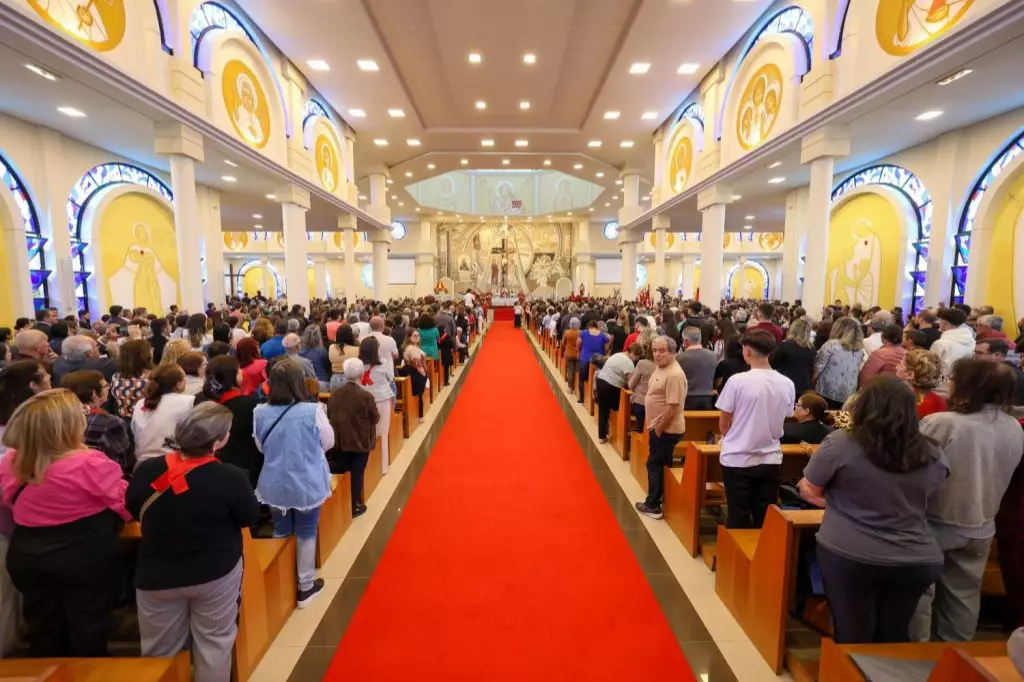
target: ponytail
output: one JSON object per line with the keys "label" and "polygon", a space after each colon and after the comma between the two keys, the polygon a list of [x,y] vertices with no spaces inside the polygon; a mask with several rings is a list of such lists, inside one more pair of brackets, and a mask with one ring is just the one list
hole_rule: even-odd
{"label": "ponytail", "polygon": [[151,372],[149,379],[143,391],[144,408],[148,410],[156,410],[163,396],[167,394],[176,392],[178,386],[185,378],[185,372],[177,365],[161,365]]}
{"label": "ponytail", "polygon": [[807,391],[801,395],[798,401],[801,406],[807,409],[813,419],[827,426],[835,426],[835,419],[828,411],[828,405],[825,399],[814,391]]}

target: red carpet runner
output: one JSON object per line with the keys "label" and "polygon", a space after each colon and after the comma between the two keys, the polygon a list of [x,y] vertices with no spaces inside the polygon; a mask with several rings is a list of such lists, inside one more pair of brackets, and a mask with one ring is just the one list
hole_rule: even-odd
{"label": "red carpet runner", "polygon": [[508,323],[499,323],[490,331],[459,394],[445,426],[338,649],[325,680],[378,682],[545,681],[647,680],[692,682],[694,677],[523,334]]}

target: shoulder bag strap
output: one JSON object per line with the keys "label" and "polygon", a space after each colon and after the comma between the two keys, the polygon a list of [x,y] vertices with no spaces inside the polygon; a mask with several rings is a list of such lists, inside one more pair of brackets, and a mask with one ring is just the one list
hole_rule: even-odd
{"label": "shoulder bag strap", "polygon": [[11,501],[10,505],[12,509],[15,505],[17,501],[27,487],[28,483],[22,483],[17,489],[13,495]]}
{"label": "shoulder bag strap", "polygon": [[268,438],[282,419],[297,403],[292,403],[280,414],[267,431],[261,438],[261,443],[265,448]]}

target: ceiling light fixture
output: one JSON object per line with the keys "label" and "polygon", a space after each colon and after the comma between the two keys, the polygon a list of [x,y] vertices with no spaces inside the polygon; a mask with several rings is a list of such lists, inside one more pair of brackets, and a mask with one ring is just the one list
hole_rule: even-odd
{"label": "ceiling light fixture", "polygon": [[502,161],[502,165],[506,165],[504,166],[510,165],[510,160],[508,159],[503,159]]}
{"label": "ceiling light fixture", "polygon": [[412,178],[414,174],[410,171],[407,171],[403,174],[408,178]]}
{"label": "ceiling light fixture", "polygon": [[609,120],[616,120],[620,117],[621,111],[606,111],[604,115],[604,119]]}
{"label": "ceiling light fixture", "polygon": [[429,170],[432,170],[436,168],[435,164],[431,163],[430,163],[426,165]]}
{"label": "ceiling light fixture", "polygon": [[486,147],[493,147],[495,143],[493,139],[484,139],[482,140],[481,141],[481,146]]}
{"label": "ceiling light fixture", "polygon": [[692,75],[696,73],[699,68],[699,64],[695,63],[682,63],[677,70],[677,74],[684,75]]}
{"label": "ceiling light fixture", "polygon": [[233,176],[227,175],[221,177],[222,180],[226,182],[231,183],[237,182],[237,178]]}
{"label": "ceiling light fixture", "polygon": [[365,201],[367,200],[367,196],[363,194],[359,194],[358,197],[361,200]]}
{"label": "ceiling light fixture", "polygon": [[354,108],[348,110],[349,115],[355,118],[362,118],[366,117],[366,112],[362,109]]}
{"label": "ceiling light fixture", "polygon": [[388,108],[388,115],[393,118],[404,118],[405,114],[404,110],[400,108]]}
{"label": "ceiling light fixture", "polygon": [[576,163],[573,167],[574,169],[579,170],[583,168],[583,165],[580,163]]}
{"label": "ceiling light fixture", "polygon": [[525,53],[523,56],[523,60],[524,64],[532,65],[536,63],[536,55],[532,53]]}
{"label": "ceiling light fixture", "polygon": [[755,216],[753,215],[749,215],[745,216],[745,220],[746,220],[750,221],[755,220]]}
{"label": "ceiling light fixture", "polygon": [[479,110],[483,110],[486,109],[487,105],[485,101],[483,100],[477,100],[475,103],[475,108]]}
{"label": "ceiling light fixture", "polygon": [[252,218],[258,220],[263,218],[262,214],[252,214]]}
{"label": "ceiling light fixture", "polygon": [[374,72],[379,71],[379,67],[375,60],[369,59],[357,59],[357,65],[360,70],[368,72]]}
{"label": "ceiling light fixture", "polygon": [[618,196],[617,195],[613,195],[612,198],[612,200],[618,200]]}
{"label": "ceiling light fixture", "polygon": [[743,228],[745,230],[751,230],[753,226],[749,225],[744,225]]}
{"label": "ceiling light fixture", "polygon": [[621,179],[617,179],[614,184],[617,185],[621,185],[623,184],[623,180]]}
{"label": "ceiling light fixture", "polygon": [[621,149],[622,148],[631,148],[634,146],[634,142],[630,140],[623,140],[620,144]]}
{"label": "ceiling light fixture", "polygon": [[461,159],[460,162],[462,166],[468,165],[468,163],[469,163],[467,159]]}
{"label": "ceiling light fixture", "polygon": [[611,205],[611,203],[609,202],[605,202],[605,207],[610,207]]}
{"label": "ceiling light fixture", "polygon": [[566,214],[567,216],[571,216],[573,215],[572,212],[567,212]]}
{"label": "ceiling light fixture", "polygon": [[404,207],[404,202],[399,202],[398,205],[400,207]]}
{"label": "ceiling light fixture", "polygon": [[776,161],[768,166],[768,169],[774,169],[779,167],[783,164],[782,163],[781,161]]}
{"label": "ceiling light fixture", "polygon": [[386,178],[386,184],[389,185],[393,184],[394,181],[389,177],[390,178]]}
{"label": "ceiling light fixture", "polygon": [[276,200],[276,196],[273,194],[266,194],[265,197],[266,198],[270,200]]}
{"label": "ceiling light fixture", "polygon": [[238,164],[230,160],[225,159],[225,164],[231,166],[229,167],[237,168]]}
{"label": "ceiling light fixture", "polygon": [[605,174],[603,173],[605,172],[597,172],[595,175],[596,178],[603,178]]}
{"label": "ceiling light fixture", "polygon": [[531,106],[530,102],[526,100],[522,100],[521,102],[520,100],[519,106],[520,110],[524,110],[524,111],[528,110],[532,107]]}
{"label": "ceiling light fixture", "polygon": [[419,212],[420,211],[420,207],[415,207],[414,210],[415,212]]}
{"label": "ceiling light fixture", "polygon": [[599,140],[592,140],[588,142],[588,147],[593,148],[598,148],[602,146],[602,142]]}
{"label": "ceiling light fixture", "polygon": [[972,69],[962,69],[940,80],[937,84],[940,86],[948,85],[974,72]]}
{"label": "ceiling light fixture", "polygon": [[733,201],[738,201],[743,198],[742,195],[733,195],[732,198]]}
{"label": "ceiling light fixture", "polygon": [[329,64],[325,61],[321,59],[310,59],[312,60],[307,60],[307,64],[312,70],[322,72],[330,71]]}
{"label": "ceiling light fixture", "polygon": [[550,159],[546,159],[543,161],[543,165],[546,166],[551,166],[551,162],[552,163]]}
{"label": "ceiling light fixture", "polygon": [[49,81],[56,81],[60,79],[57,76],[50,72],[36,65],[32,64],[24,64],[27,69]]}
{"label": "ceiling light fixture", "polygon": [[391,195],[391,200],[397,200],[397,195]]}
{"label": "ceiling light fixture", "polygon": [[79,118],[86,117],[85,113],[73,107],[67,106],[62,106],[57,108],[58,112],[70,117],[75,118]]}
{"label": "ceiling light fixture", "polygon": [[482,54],[474,52],[473,53],[469,53],[468,58],[469,63],[474,64],[480,64],[482,61]]}
{"label": "ceiling light fixture", "polygon": [[780,177],[775,177],[768,180],[769,185],[770,184],[780,184],[786,181],[785,177],[778,176]]}
{"label": "ceiling light fixture", "polygon": [[923,113],[914,118],[915,120],[924,122],[933,120],[943,115],[944,112],[940,110],[930,110]]}
{"label": "ceiling light fixture", "polygon": [[263,225],[261,224],[254,224],[253,227],[257,230],[261,230],[263,227]]}
{"label": "ceiling light fixture", "polygon": [[410,138],[408,139],[407,140],[407,145],[413,147],[417,147],[421,146],[421,141],[418,139],[414,138]]}
{"label": "ceiling light fixture", "polygon": [[653,120],[658,117],[658,113],[655,111],[645,111],[641,117],[644,120]]}
{"label": "ceiling light fixture", "polygon": [[388,142],[387,139],[379,138],[373,140],[374,144],[377,146],[388,146]]}
{"label": "ceiling light fixture", "polygon": [[515,141],[515,146],[518,147],[523,148],[528,147],[529,143],[528,140],[524,139],[519,139]]}
{"label": "ceiling light fixture", "polygon": [[629,69],[629,73],[635,75],[641,75],[645,74],[649,71],[651,64],[647,62],[636,62],[631,65]]}

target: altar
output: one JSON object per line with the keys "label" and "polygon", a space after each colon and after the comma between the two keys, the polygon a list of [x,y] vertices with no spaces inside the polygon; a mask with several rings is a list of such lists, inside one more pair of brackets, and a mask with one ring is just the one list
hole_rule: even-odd
{"label": "altar", "polygon": [[516,297],[498,297],[496,296],[491,298],[492,307],[498,308],[499,307],[514,307],[518,303],[519,299]]}

